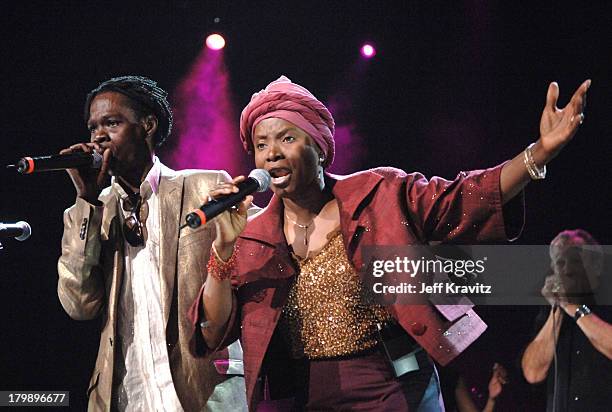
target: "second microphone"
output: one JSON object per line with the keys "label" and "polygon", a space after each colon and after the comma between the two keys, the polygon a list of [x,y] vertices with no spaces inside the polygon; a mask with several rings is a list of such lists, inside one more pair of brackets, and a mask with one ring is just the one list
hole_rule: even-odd
{"label": "second microphone", "polygon": [[264,192],[269,188],[271,181],[270,173],[263,169],[255,169],[249,173],[248,178],[244,181],[237,184],[239,191],[217,200],[212,200],[190,213],[186,217],[186,225],[192,228],[196,228],[241,202],[247,196],[255,192]]}

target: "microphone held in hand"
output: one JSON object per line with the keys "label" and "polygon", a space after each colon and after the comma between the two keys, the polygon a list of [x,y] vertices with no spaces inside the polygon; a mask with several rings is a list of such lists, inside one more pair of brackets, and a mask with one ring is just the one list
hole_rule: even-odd
{"label": "microphone held in hand", "polygon": [[19,173],[26,174],[30,174],[36,172],[62,170],[74,168],[85,168],[100,169],[103,159],[102,155],[94,151],[90,153],[79,152],[66,154],[60,154],[47,156],[29,157],[23,157],[14,165],[8,165],[7,168],[16,168]]}
{"label": "microphone held in hand", "polygon": [[187,215],[186,220],[186,225],[192,228],[196,228],[210,220],[244,200],[246,196],[256,192],[264,192],[269,188],[271,181],[270,173],[263,169],[256,169],[251,172],[246,180],[237,184],[239,191],[222,198],[216,200],[212,200]]}
{"label": "microphone held in hand", "polygon": [[24,241],[30,237],[31,233],[31,227],[26,221],[20,221],[16,223],[0,223],[0,238],[14,238],[19,241]]}

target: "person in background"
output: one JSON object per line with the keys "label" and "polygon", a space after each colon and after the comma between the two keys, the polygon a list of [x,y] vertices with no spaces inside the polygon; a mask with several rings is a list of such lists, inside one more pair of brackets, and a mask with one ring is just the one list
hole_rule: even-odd
{"label": "person in background", "polygon": [[[497,363],[493,365],[491,377],[488,384],[488,393],[486,403],[481,412],[493,412],[495,409],[496,401],[498,397],[502,393],[504,385],[508,383],[507,371],[501,364]],[[454,391],[456,410],[459,412],[478,412],[479,410],[474,401],[463,377],[459,374]],[[448,408],[446,412],[452,412]]]}
{"label": "person in background", "polygon": [[612,379],[612,306],[597,305],[595,299],[596,292],[602,287],[606,275],[602,274],[604,251],[591,234],[581,229],[561,231],[550,243],[550,253],[552,274],[546,277],[541,293],[551,305],[542,309],[536,320],[536,334],[523,353],[521,361],[522,370],[526,380],[533,385],[547,380],[547,411],[608,411],[612,402],[612,392],[609,387]]}

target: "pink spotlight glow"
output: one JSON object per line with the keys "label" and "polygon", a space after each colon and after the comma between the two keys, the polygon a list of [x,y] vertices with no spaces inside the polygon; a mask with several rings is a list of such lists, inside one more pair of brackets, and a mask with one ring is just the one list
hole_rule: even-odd
{"label": "pink spotlight glow", "polygon": [[219,50],[225,47],[225,39],[219,34],[215,33],[210,35],[206,38],[206,44],[209,49],[214,50]]}
{"label": "pink spotlight glow", "polygon": [[374,47],[370,44],[364,44],[360,50],[363,57],[367,58],[371,58],[375,56],[376,55],[376,51]]}
{"label": "pink spotlight glow", "polygon": [[354,119],[353,102],[357,97],[344,90],[340,89],[328,100],[327,107],[333,115],[336,121],[335,136],[336,153],[333,163],[328,171],[339,174],[347,174],[355,172],[367,157],[367,149],[363,136],[359,133],[356,120]]}
{"label": "pink spotlight glow", "polygon": [[174,103],[175,130],[168,143],[173,145],[165,150],[171,150],[165,159],[170,167],[177,169],[197,168],[206,169],[222,169],[228,171],[232,176],[248,173],[248,166],[253,162],[242,149],[239,137],[238,118],[232,102],[229,74],[225,65],[223,54],[204,48],[195,61],[189,72],[174,91],[171,99]]}

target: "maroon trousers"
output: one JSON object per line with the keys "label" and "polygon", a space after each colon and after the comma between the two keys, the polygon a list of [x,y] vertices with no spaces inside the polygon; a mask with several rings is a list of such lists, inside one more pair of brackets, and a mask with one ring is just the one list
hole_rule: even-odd
{"label": "maroon trousers", "polygon": [[258,406],[257,412],[298,411],[304,410],[318,411],[416,411],[421,402],[424,393],[435,371],[432,362],[424,351],[417,354],[420,369],[396,378],[387,360],[380,351],[376,350],[363,355],[344,359],[295,361],[294,369],[296,378],[302,381],[297,385],[299,389],[294,398],[277,400],[263,401]]}

